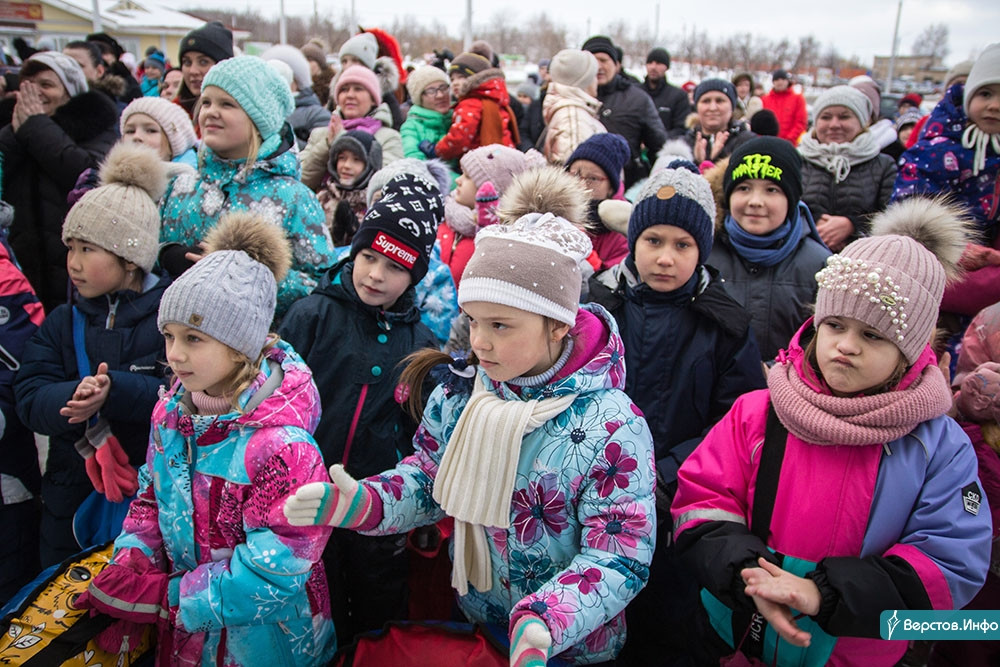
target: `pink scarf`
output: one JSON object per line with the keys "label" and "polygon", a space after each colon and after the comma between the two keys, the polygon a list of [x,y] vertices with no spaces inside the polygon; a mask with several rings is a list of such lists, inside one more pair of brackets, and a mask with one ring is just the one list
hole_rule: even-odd
{"label": "pink scarf", "polygon": [[821,445],[867,445],[885,443],[901,438],[922,422],[944,415],[952,405],[952,396],[942,372],[935,364],[933,353],[928,347],[908,375],[914,375],[911,383],[901,382],[903,388],[874,395],[842,398],[820,391],[801,377],[807,364],[802,348],[797,346],[798,333],[787,353],[782,352],[768,374],[768,386],[772,403],[781,422],[796,437],[806,442]]}

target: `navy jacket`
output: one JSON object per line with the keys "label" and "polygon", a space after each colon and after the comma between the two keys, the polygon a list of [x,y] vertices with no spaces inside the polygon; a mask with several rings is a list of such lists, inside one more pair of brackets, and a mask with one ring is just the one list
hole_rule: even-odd
{"label": "navy jacket", "polygon": [[[310,368],[321,397],[322,416],[314,435],[327,465],[342,462],[349,473],[359,479],[393,468],[402,457],[412,452],[412,438],[417,425],[396,400],[395,392],[402,368],[399,363],[407,354],[425,347],[438,348],[437,339],[421,321],[411,286],[389,312],[364,304],[355,291],[352,280],[353,260],[345,259],[329,270],[313,293],[293,304],[282,321],[279,333],[299,353]],[[352,441],[347,439],[356,414],[357,418]]]}
{"label": "navy jacket", "polygon": [[610,133],[616,133],[624,137],[629,144],[631,153],[630,161],[624,167],[626,189],[649,173],[649,165],[642,159],[642,146],[646,148],[648,156],[655,157],[667,139],[667,132],[652,100],[643,90],[640,85],[625,77],[618,75],[606,84],[599,86],[598,97],[602,103],[599,119]]}

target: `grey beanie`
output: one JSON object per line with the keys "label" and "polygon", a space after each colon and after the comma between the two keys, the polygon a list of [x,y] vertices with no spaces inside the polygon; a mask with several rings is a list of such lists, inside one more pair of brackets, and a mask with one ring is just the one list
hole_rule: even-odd
{"label": "grey beanie", "polygon": [[871,101],[863,92],[849,85],[840,85],[829,88],[819,96],[814,104],[814,113],[817,118],[825,108],[832,106],[843,106],[851,110],[860,121],[862,128],[868,128],[873,113]]}
{"label": "grey beanie", "polygon": [[34,54],[26,61],[25,65],[32,62],[37,62],[43,64],[54,72],[60,80],[70,97],[75,97],[89,90],[89,85],[81,68],[76,60],[60,52],[54,51],[42,51]]}
{"label": "grey beanie", "polygon": [[976,90],[986,85],[1000,83],[1000,43],[995,43],[988,46],[975,61],[968,75],[964,89],[964,108],[967,115],[969,112],[969,103]]}

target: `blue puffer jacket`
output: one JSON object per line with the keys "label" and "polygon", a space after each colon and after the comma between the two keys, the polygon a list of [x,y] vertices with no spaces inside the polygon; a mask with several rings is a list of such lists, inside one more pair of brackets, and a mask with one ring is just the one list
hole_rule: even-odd
{"label": "blue puffer jacket", "polygon": [[316,287],[318,278],[326,268],[334,263],[332,242],[325,224],[325,215],[315,195],[299,181],[298,161],[291,148],[295,139],[287,123],[281,132],[265,140],[259,151],[260,157],[247,174],[241,172],[246,160],[228,160],[218,157],[209,147],[203,147],[202,167],[197,174],[183,173],[174,178],[161,201],[161,217],[163,221],[160,237],[162,243],[176,242],[191,246],[197,245],[222,214],[228,211],[251,211],[284,228],[292,248],[292,268],[279,286],[276,317],[280,318],[294,301],[307,295]]}

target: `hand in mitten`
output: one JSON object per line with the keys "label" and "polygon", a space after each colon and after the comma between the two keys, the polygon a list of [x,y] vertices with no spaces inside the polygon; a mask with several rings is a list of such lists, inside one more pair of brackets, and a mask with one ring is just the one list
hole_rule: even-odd
{"label": "hand in mitten", "polygon": [[327,525],[335,527],[354,528],[364,525],[373,507],[372,491],[357,482],[351,475],[346,472],[342,464],[334,464],[329,471],[332,483],[317,482],[304,485],[285,501],[284,513],[290,524],[299,526],[318,525]]}
{"label": "hand in mitten", "polygon": [[124,452],[118,440],[111,432],[107,419],[102,418],[86,430],[86,438],[93,449],[93,456],[85,457],[85,465],[88,476],[98,491],[102,493],[112,502],[122,502],[126,496],[130,496],[135,493],[138,487],[137,472],[129,463],[128,455]]}
{"label": "hand in mitten", "polygon": [[436,158],[436,153],[435,144],[429,140],[422,140],[418,145],[418,149],[428,158]]}
{"label": "hand in mitten", "polygon": [[88,589],[71,604],[78,609],[89,608],[116,618],[142,624],[153,624],[159,621],[161,614],[161,604],[169,583],[169,576],[155,567],[149,558],[132,558],[127,566],[113,561],[93,579]]}
{"label": "hand in mitten", "polygon": [[73,189],[67,194],[67,203],[71,206],[75,205],[87,192],[95,188],[99,185],[99,170],[95,168],[87,168],[79,175]]}
{"label": "hand in mitten", "polygon": [[979,366],[963,380],[960,391],[955,400],[959,413],[968,420],[982,422],[1000,420],[1000,364],[993,362],[985,362]]}
{"label": "hand in mitten", "polygon": [[544,621],[538,616],[532,613],[521,615],[510,630],[510,667],[545,667],[548,659],[548,651],[552,643],[552,637]]}
{"label": "hand in mitten", "polygon": [[499,195],[495,187],[490,181],[486,181],[478,189],[475,196],[475,208],[477,216],[477,225],[480,229],[498,223],[499,219],[497,211],[498,205]]}
{"label": "hand in mitten", "polygon": [[177,278],[196,263],[187,257],[192,253],[201,252],[201,248],[197,246],[189,246],[178,243],[168,243],[161,247],[158,258],[158,263],[163,270],[172,278]]}

